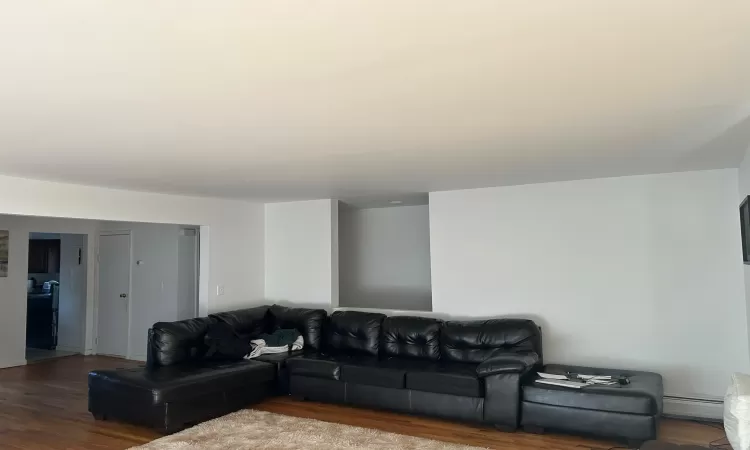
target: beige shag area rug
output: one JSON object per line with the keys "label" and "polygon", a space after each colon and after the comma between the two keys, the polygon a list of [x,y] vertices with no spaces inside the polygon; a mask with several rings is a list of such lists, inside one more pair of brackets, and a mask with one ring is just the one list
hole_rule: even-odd
{"label": "beige shag area rug", "polygon": [[220,450],[238,449],[267,450],[285,449],[292,450],[303,449],[320,450],[357,449],[394,450],[420,450],[425,449],[448,450],[475,450],[479,448],[453,444],[370,429],[289,416],[254,410],[243,410],[201,424],[173,435],[158,439],[148,444],[134,448],[141,450],[174,450],[189,449]]}

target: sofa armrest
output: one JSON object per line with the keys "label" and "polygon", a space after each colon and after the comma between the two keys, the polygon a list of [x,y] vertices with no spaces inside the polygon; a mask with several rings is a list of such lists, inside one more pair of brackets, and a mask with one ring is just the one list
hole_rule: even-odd
{"label": "sofa armrest", "polygon": [[537,353],[533,352],[515,353],[517,352],[506,352],[504,353],[498,353],[480,363],[476,370],[478,377],[483,378],[487,377],[491,375],[509,373],[524,373],[536,365],[539,361],[539,357]]}

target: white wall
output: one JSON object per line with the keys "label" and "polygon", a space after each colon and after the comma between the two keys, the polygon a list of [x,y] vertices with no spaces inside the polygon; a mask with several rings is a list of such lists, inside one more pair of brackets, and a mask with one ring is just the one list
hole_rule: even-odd
{"label": "white wall", "polygon": [[188,237],[182,234],[183,226],[168,224],[105,222],[101,226],[101,231],[130,231],[133,259],[131,263],[130,339],[129,346],[131,359],[146,360],[147,331],[156,321],[176,321],[195,317],[196,306],[194,302],[195,296],[195,248],[196,236]]}
{"label": "white wall", "polygon": [[[741,164],[738,171],[739,185],[739,198],[737,204],[738,206],[746,197],[750,195],[750,147],[745,155],[744,159]],[[748,331],[750,328],[750,265],[743,265],[743,272],[745,288],[745,296],[747,316]],[[748,334],[748,341],[750,346],[750,330]]]}
{"label": "white wall", "polygon": [[340,202],[336,200],[331,200],[330,214],[331,232],[330,234],[331,238],[331,299],[330,306],[331,310],[339,306],[340,300],[340,281],[339,230],[339,206]]}
{"label": "white wall", "polygon": [[428,311],[432,311],[431,288],[429,225],[429,209],[427,205],[359,209],[341,208],[339,215],[340,295],[340,307],[353,307]]}
{"label": "white wall", "polygon": [[[87,236],[80,234],[60,234],[60,277],[58,333],[58,349],[63,350],[81,352],[85,352],[85,338],[87,283],[88,275],[86,270],[87,266]],[[79,249],[82,253],[79,264]]]}
{"label": "white wall", "polygon": [[[263,204],[210,198],[148,193],[25,179],[0,175],[0,213],[71,218],[85,218],[102,220],[202,225],[202,239],[210,242],[209,259],[208,311],[219,311],[241,306],[254,299],[262,298],[263,292]],[[225,286],[225,295],[220,297],[215,293],[218,285]]]}
{"label": "white wall", "polygon": [[180,231],[180,225],[163,224],[109,222],[103,222],[100,231],[112,231],[129,230],[131,234],[132,255],[131,268],[130,316],[130,329],[129,356],[133,359],[144,360],[146,356],[147,338],[148,329],[156,322],[178,320],[178,239]]}
{"label": "white wall", "polygon": [[28,269],[28,226],[13,216],[0,216],[0,230],[9,230],[8,266],[7,277],[0,278],[0,307],[3,311],[0,315],[0,340],[3,344],[0,348],[0,367],[5,367],[25,364],[25,340],[27,299],[25,282]]}
{"label": "white wall", "polygon": [[[201,225],[201,314],[238,308],[262,301],[264,293],[264,216],[262,204],[197,197],[157,194],[76,185],[0,176],[0,214],[9,214],[117,221],[169,223]],[[0,308],[0,337],[4,343],[0,351],[0,367],[23,364],[23,349],[25,318],[25,274],[27,261],[23,261],[20,282],[11,282],[12,278],[0,279],[0,293],[4,287],[19,291],[22,296],[2,297]],[[30,230],[11,221],[11,229],[33,231],[57,231],[71,233],[82,233],[77,229],[65,229],[58,227]],[[28,244],[28,235],[21,242],[11,242],[11,252],[25,255]],[[94,300],[93,277],[89,277],[87,284],[87,302],[93,305]],[[93,330],[94,308],[87,308],[86,329]],[[93,335],[86,333],[86,349],[92,349]],[[217,285],[224,286],[225,295],[217,296]],[[95,242],[97,233],[94,229],[89,238],[89,242]],[[0,229],[10,229],[2,223],[10,223],[4,219],[0,222]],[[94,273],[92,265],[95,258],[90,258],[89,273]],[[10,300],[23,297],[23,302]],[[94,249],[90,245],[89,256]]]}
{"label": "white wall", "polygon": [[[3,344],[0,348],[0,368],[25,364],[26,324],[27,301],[26,294],[26,285],[28,265],[29,232],[54,232],[81,234],[86,235],[90,243],[97,235],[97,223],[93,221],[5,215],[0,215],[0,229],[9,231],[9,270],[8,277],[0,279],[0,340]],[[93,277],[87,277],[85,289],[87,304],[94,302],[94,286]],[[90,273],[94,272],[93,249],[89,246],[86,257],[86,270]],[[69,335],[66,327],[63,331],[65,341]],[[91,342],[86,342],[86,350],[91,351]],[[78,339],[73,335],[72,340]],[[5,193],[0,193],[1,198]]]}
{"label": "white wall", "polygon": [[265,295],[269,302],[288,303],[313,306],[329,309],[338,305],[337,291],[334,287],[338,282],[338,256],[335,251],[337,244],[336,224],[338,219],[337,201],[328,199],[312,201],[265,204]]}
{"label": "white wall", "polygon": [[666,395],[721,398],[733,371],[750,371],[747,321],[737,206],[737,169],[706,171],[432,193],[430,197],[433,291],[433,311],[454,316],[518,316],[535,318],[544,328],[545,359],[552,362],[652,370],[664,375]]}

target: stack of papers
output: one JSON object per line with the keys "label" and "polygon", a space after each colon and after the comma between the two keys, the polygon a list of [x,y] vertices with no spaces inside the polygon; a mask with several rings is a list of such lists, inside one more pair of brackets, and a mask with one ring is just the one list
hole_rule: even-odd
{"label": "stack of papers", "polygon": [[551,374],[540,372],[538,374],[541,378],[551,380],[569,380],[568,376],[566,375]]}
{"label": "stack of papers", "polygon": [[619,383],[615,380],[610,376],[598,376],[586,375],[578,374],[578,378],[585,381],[589,384],[602,385],[614,385]]}
{"label": "stack of papers", "polygon": [[538,374],[540,378],[536,380],[537,383],[564,387],[568,388],[579,389],[589,386],[600,385],[617,385],[618,381],[609,376],[602,376],[578,374],[574,379],[566,375],[552,374],[540,372]]}
{"label": "stack of papers", "polygon": [[564,387],[569,388],[580,389],[589,385],[584,382],[573,381],[569,380],[545,379],[536,380],[537,383]]}

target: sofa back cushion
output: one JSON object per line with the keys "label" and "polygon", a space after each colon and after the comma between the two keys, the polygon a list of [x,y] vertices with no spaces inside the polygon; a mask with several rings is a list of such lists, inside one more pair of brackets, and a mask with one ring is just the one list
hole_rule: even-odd
{"label": "sofa back cushion", "polygon": [[542,355],[541,340],[541,334],[537,325],[532,320],[518,319],[498,319],[494,320],[474,321],[449,321],[442,326],[440,339],[442,359],[450,361],[473,363],[479,363],[492,356],[493,352],[501,351],[512,352],[532,351]]}
{"label": "sofa back cushion", "polygon": [[238,335],[243,336],[255,337],[257,335],[271,331],[271,319],[268,306],[260,306],[258,307],[250,308],[212,314],[209,317],[215,320],[228,324]]}
{"label": "sofa back cushion", "polygon": [[250,353],[251,349],[250,344],[251,337],[238,335],[231,326],[224,322],[212,320],[204,339],[206,346],[206,352],[203,359],[219,361],[224,360],[240,360]]}
{"label": "sofa back cushion", "polygon": [[321,350],[324,323],[327,316],[327,311],[320,309],[290,308],[278,305],[274,305],[270,307],[270,311],[272,322],[272,331],[283,329],[296,329],[303,336],[305,348],[310,348],[318,351]]}
{"label": "sofa back cushion", "polygon": [[169,366],[188,361],[202,358],[207,349],[204,340],[212,320],[208,318],[197,318],[175,322],[158,322],[149,330],[147,356],[147,363],[148,367]]}
{"label": "sofa back cushion", "polygon": [[326,332],[326,341],[325,350],[332,354],[356,354],[378,356],[381,328],[385,315],[381,314],[352,311],[336,311],[330,317]]}
{"label": "sofa back cushion", "polygon": [[422,317],[395,316],[386,318],[383,322],[381,337],[381,354],[386,357],[412,358],[436,361],[440,359],[440,332],[442,323],[440,320]]}

